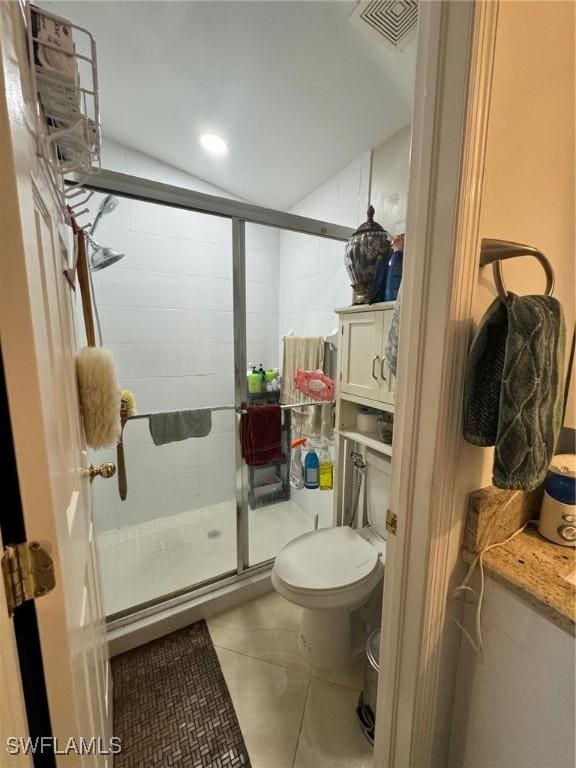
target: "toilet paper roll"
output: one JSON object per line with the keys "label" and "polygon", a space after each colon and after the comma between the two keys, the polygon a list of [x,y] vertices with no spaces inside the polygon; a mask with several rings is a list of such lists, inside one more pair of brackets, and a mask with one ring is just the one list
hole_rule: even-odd
{"label": "toilet paper roll", "polygon": [[378,429],[378,421],[379,415],[377,414],[359,412],[357,415],[356,426],[357,430],[361,432],[372,433],[376,433]]}

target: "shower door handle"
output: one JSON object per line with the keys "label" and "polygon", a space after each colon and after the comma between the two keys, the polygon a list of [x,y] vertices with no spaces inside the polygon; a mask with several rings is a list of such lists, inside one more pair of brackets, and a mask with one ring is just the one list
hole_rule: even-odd
{"label": "shower door handle", "polygon": [[372,375],[373,379],[377,381],[378,380],[378,376],[375,372],[375,368],[376,364],[379,359],[379,355],[375,355],[372,360]]}

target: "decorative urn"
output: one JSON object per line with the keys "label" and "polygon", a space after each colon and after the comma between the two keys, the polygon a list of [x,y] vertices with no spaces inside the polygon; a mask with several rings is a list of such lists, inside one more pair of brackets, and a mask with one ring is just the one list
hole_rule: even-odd
{"label": "decorative urn", "polygon": [[379,269],[386,269],[391,253],[391,238],[388,232],[379,224],[373,220],[375,209],[370,205],[367,212],[367,221],[360,226],[352,236],[346,245],[345,260],[346,267],[351,280],[354,291],[354,304],[364,304],[373,302],[376,275]]}

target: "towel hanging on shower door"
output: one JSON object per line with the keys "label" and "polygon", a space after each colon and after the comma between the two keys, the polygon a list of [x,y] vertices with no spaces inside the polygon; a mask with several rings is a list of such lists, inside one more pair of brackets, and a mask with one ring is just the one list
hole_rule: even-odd
{"label": "towel hanging on shower door", "polygon": [[[310,399],[294,388],[294,380],[297,369],[310,370],[324,370],[325,345],[323,337],[307,337],[285,336],[284,341],[282,379],[280,402],[284,404],[299,403]],[[293,429],[295,433],[312,435],[320,435],[322,427],[322,406],[308,406],[306,407],[293,409],[292,414]]]}

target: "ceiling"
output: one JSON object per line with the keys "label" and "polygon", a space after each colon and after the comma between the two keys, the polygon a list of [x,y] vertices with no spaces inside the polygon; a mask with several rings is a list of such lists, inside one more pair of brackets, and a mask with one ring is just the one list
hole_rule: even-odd
{"label": "ceiling", "polygon": [[[103,134],[204,179],[249,201],[281,209],[288,208],[365,151],[381,142],[410,120],[415,60],[415,41],[403,52],[391,53],[370,30],[353,25],[348,18],[356,3],[343,1],[259,2],[141,2],[137,0],[128,2],[45,2],[46,8],[90,29],[97,41]],[[229,152],[223,157],[210,156],[199,146],[198,135],[204,132],[218,133],[228,142]]]}

